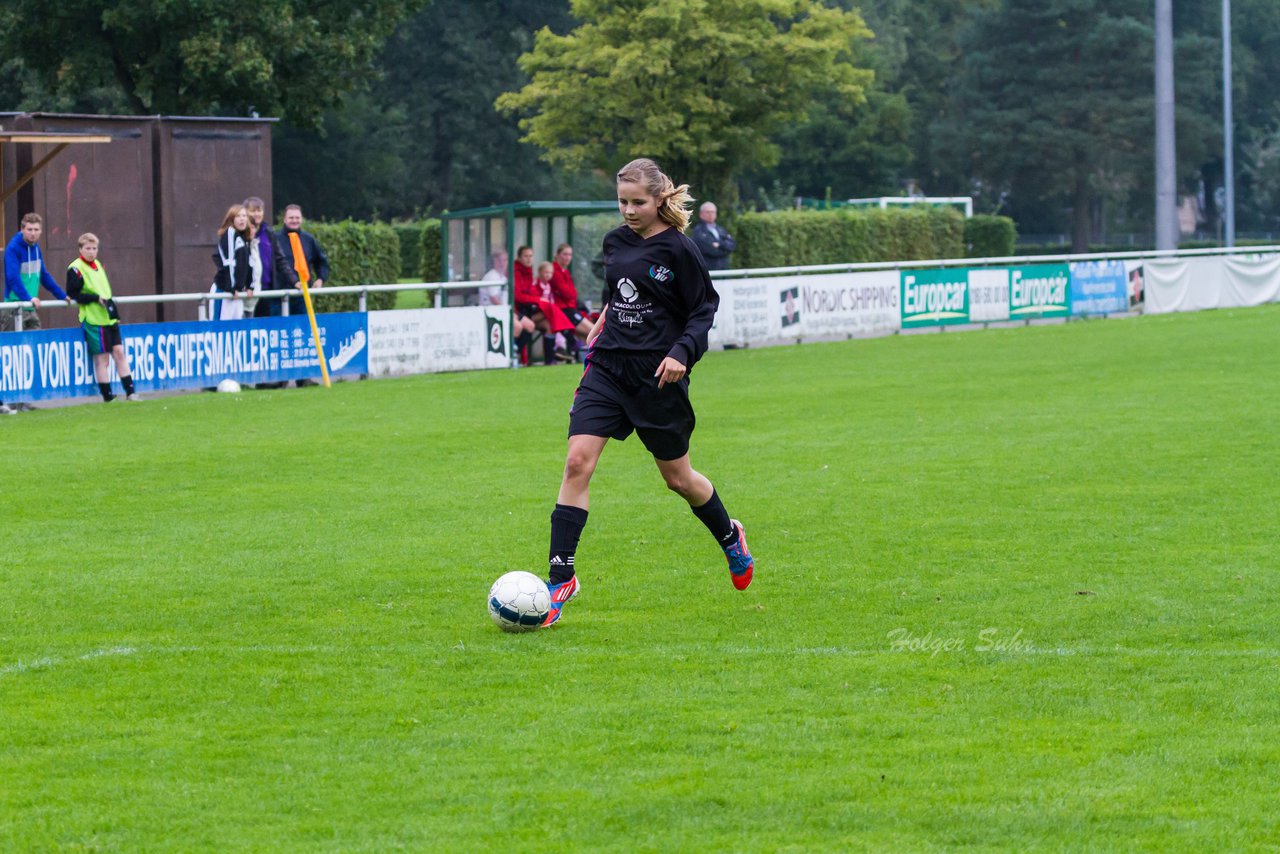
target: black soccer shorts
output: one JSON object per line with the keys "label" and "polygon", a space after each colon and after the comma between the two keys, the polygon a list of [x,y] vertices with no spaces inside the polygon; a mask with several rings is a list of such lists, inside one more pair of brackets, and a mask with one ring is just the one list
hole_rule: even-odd
{"label": "black soccer shorts", "polygon": [[569,435],[592,435],[624,440],[634,431],[648,450],[657,460],[676,460],[688,453],[690,438],[695,426],[695,415],[688,396],[689,380],[687,376],[677,383],[666,383],[660,390],[654,372],[664,356],[649,354],[625,355],[610,353],[592,354],[579,384],[570,413]]}

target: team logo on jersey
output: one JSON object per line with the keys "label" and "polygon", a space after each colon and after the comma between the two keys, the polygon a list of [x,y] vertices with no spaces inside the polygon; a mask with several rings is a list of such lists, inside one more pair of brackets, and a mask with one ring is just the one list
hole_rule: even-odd
{"label": "team logo on jersey", "polygon": [[665,283],[673,279],[673,275],[672,271],[665,267],[660,265],[654,265],[649,268],[649,276],[657,282],[661,283]]}
{"label": "team logo on jersey", "polygon": [[635,301],[639,294],[638,290],[635,285],[629,278],[624,277],[619,279],[616,287],[625,302],[631,303]]}

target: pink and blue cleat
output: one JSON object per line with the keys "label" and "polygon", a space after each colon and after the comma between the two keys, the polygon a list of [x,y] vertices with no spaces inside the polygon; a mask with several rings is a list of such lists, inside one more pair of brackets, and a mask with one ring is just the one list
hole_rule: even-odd
{"label": "pink and blue cleat", "polygon": [[745,590],[751,583],[753,577],[754,561],[748,548],[742,524],[737,520],[731,520],[732,525],[736,529],[738,536],[724,551],[727,559],[732,583],[737,590]]}
{"label": "pink and blue cleat", "polygon": [[580,588],[576,575],[568,580],[556,585],[547,584],[551,595],[551,607],[541,626],[546,627],[556,623],[560,618],[563,605],[577,596]]}

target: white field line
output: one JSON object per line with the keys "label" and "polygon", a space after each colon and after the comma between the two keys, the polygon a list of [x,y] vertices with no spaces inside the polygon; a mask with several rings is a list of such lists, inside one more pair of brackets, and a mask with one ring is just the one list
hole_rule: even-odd
{"label": "white field line", "polygon": [[[841,646],[799,647],[733,646],[718,647],[721,654],[747,657],[756,656],[872,657],[884,655],[899,656],[907,659],[967,654],[980,656],[997,655],[1009,658],[1041,656],[1065,657],[1069,656],[1098,657],[1118,656],[1139,658],[1280,659],[1280,648],[1216,649],[1107,647],[1032,647],[1003,650],[966,648],[946,649],[892,649],[887,646],[862,648]],[[327,645],[244,645],[224,647],[183,646],[139,648],[124,646],[102,648],[72,657],[45,656],[0,665],[0,677],[47,670],[56,667],[103,658],[147,654],[167,655],[188,654],[280,654],[289,655],[328,654],[350,656],[352,648]],[[590,654],[590,650],[572,647],[546,650],[570,653],[575,655]],[[376,647],[366,651],[386,653],[395,650],[388,647]],[[690,653],[686,650],[668,649],[669,654],[684,656]]]}
{"label": "white field line", "polygon": [[0,666],[0,676],[48,669],[75,661],[91,661],[99,658],[134,655],[138,649],[131,647],[118,646],[93,650],[71,659],[56,657],[42,657]]}

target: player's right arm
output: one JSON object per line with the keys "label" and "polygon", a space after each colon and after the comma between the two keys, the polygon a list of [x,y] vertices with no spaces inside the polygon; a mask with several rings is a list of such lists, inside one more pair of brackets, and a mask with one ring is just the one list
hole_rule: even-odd
{"label": "player's right arm", "polygon": [[602,308],[596,321],[586,338],[585,343],[588,347],[592,346],[601,333],[605,322],[606,315],[609,305],[607,302]]}

